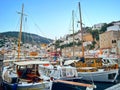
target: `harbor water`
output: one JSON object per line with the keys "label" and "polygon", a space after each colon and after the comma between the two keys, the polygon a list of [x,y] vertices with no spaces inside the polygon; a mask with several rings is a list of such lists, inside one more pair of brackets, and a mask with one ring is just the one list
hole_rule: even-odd
{"label": "harbor water", "polygon": [[[53,86],[52,90],[85,90],[85,87],[81,87],[72,85],[69,85],[61,83],[54,83]],[[97,87],[93,90],[103,90],[116,84],[117,83],[100,83],[96,82],[94,83]],[[85,82],[84,80],[83,82]]]}
{"label": "harbor water", "polygon": [[[61,83],[53,83],[53,85],[52,90],[85,90],[86,88],[85,87],[81,87],[72,85],[69,85]],[[94,82],[95,83],[94,84],[98,87],[93,90],[103,90],[116,84],[120,82],[120,77],[119,75],[117,80],[119,81],[112,83],[111,83],[105,82],[107,83],[103,82],[105,83],[101,82]],[[82,83],[87,83],[92,84],[93,82],[89,81],[88,81],[78,80],[80,81],[76,81]],[[1,86],[0,89],[1,90],[3,90]]]}
{"label": "harbor water", "polygon": [[[120,74],[117,79],[117,81],[112,83],[113,82],[109,83],[111,82],[98,82],[84,81],[82,80],[76,82],[84,83],[95,84],[96,86],[97,87],[93,90],[103,90],[112,86],[115,85],[120,82]],[[52,90],[85,90],[85,87],[81,87],[72,85],[69,85],[61,83],[54,83],[53,86]]]}

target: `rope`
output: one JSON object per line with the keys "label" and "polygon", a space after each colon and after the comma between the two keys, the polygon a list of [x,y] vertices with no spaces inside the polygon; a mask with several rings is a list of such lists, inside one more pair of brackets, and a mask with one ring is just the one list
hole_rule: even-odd
{"label": "rope", "polygon": [[[43,32],[40,28],[38,24],[35,23],[32,17],[31,17],[33,24],[36,26],[37,30],[40,30],[38,31],[37,32],[38,35],[40,31],[41,32],[43,36],[48,37],[49,37],[49,35],[45,35],[45,33],[43,33]],[[52,42],[48,39],[47,39],[50,44]]]}
{"label": "rope", "polygon": [[90,73],[91,80],[93,85],[95,85],[93,79],[92,73]]}

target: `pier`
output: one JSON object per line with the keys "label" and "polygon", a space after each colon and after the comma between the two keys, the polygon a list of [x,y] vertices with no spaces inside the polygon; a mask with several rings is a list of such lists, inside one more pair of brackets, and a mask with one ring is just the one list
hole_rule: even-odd
{"label": "pier", "polygon": [[120,90],[120,83],[119,83],[115,85],[104,90]]}

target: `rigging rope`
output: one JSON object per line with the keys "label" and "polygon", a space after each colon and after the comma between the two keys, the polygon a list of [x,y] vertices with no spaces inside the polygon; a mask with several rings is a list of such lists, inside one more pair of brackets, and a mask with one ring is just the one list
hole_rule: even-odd
{"label": "rigging rope", "polygon": [[[35,23],[32,17],[31,18],[32,20],[34,25],[36,26],[37,30],[40,30],[38,31],[37,32],[38,35],[40,31],[42,34],[42,36],[49,37],[49,35],[47,35],[44,33],[43,32],[40,28],[38,24]],[[51,41],[47,38],[46,38],[49,43],[51,43]]]}

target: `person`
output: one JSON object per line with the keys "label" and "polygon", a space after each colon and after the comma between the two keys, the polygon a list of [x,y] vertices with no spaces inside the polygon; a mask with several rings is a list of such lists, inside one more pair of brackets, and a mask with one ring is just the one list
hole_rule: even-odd
{"label": "person", "polygon": [[82,56],[80,60],[84,63],[85,62],[85,58],[83,57]]}

